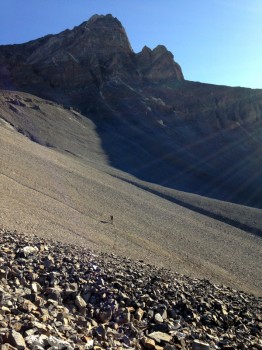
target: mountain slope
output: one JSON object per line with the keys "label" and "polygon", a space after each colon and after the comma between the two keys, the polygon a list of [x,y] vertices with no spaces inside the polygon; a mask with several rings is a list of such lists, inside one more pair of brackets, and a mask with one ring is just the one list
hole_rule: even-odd
{"label": "mountain slope", "polygon": [[[66,109],[61,106],[28,94],[3,92],[0,99],[1,103],[0,136],[1,202],[0,221],[2,226],[7,228],[73,243],[140,259],[183,273],[206,278],[257,294],[261,293],[262,280],[260,270],[261,210],[214,200],[144,183],[112,167],[102,149],[92,123],[75,111]],[[114,225],[110,224],[110,215],[114,215]],[[64,134],[70,133],[66,146]],[[234,254],[237,246],[239,254]]]}
{"label": "mountain slope", "polygon": [[91,120],[101,142],[101,146],[107,159],[112,166],[144,180],[172,188],[251,206],[262,207],[261,170],[261,138],[262,90],[235,88],[190,82],[185,80],[180,66],[174,61],[173,56],[165,47],[160,45],[152,50],[146,47],[138,54],[134,53],[121,23],[111,15],[103,16],[96,15],[79,26],[56,35],[51,35],[25,44],[0,47],[0,88],[25,91],[75,109]]}

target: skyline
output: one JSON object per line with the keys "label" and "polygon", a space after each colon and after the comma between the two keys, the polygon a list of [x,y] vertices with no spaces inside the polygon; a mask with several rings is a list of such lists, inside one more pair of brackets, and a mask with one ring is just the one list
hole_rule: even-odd
{"label": "skyline", "polygon": [[50,34],[56,34],[66,29],[71,29],[85,21],[95,14],[111,14],[119,19],[125,29],[133,50],[138,53],[145,45],[152,48],[160,44],[164,45],[173,53],[175,61],[181,66],[185,79],[220,85],[239,86],[255,88],[262,88],[262,48],[259,44],[262,36],[262,2],[258,0],[201,0],[197,2],[193,0],[167,0],[163,1],[157,0],[152,1],[146,0],[142,3],[137,0],[130,1],[114,0],[97,0],[95,4],[90,0],[79,0],[74,2],[70,0],[40,0],[36,3],[32,0],[21,2],[17,0],[9,0],[9,2],[2,5],[0,16],[0,45],[23,43]]}

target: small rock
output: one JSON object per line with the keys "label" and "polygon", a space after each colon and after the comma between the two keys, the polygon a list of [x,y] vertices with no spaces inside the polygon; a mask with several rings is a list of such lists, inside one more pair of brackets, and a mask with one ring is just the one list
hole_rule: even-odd
{"label": "small rock", "polygon": [[254,343],[252,344],[253,348],[254,348],[258,350],[262,350],[262,344]]}
{"label": "small rock", "polygon": [[48,342],[48,338],[47,336],[42,334],[43,335],[30,335],[25,338],[27,344],[28,344],[33,347],[34,346],[38,346],[43,348],[47,346],[49,344]]}
{"label": "small rock", "polygon": [[1,350],[16,350],[18,349],[14,347],[8,343],[3,344],[1,346]]}
{"label": "small rock", "polygon": [[25,341],[21,333],[17,332],[14,330],[12,330],[9,336],[10,341],[9,339],[11,345],[13,345],[16,349],[21,350],[25,349],[26,347]]}
{"label": "small rock", "polygon": [[162,332],[153,332],[148,335],[149,338],[153,339],[157,342],[161,342],[162,341],[167,343],[171,342],[172,338],[170,335]]}
{"label": "small rock", "polygon": [[83,298],[79,295],[77,295],[75,301],[76,306],[80,309],[81,309],[85,308],[87,304],[86,303]]}
{"label": "small rock", "polygon": [[94,340],[90,337],[82,337],[82,339],[85,343],[85,349],[92,349],[94,344]]}
{"label": "small rock", "polygon": [[130,319],[131,315],[129,311],[127,310],[129,309],[123,309],[118,311],[120,312],[116,318],[116,320],[118,324],[122,324],[130,322]]}
{"label": "small rock", "polygon": [[42,288],[40,284],[36,282],[33,282],[31,285],[32,292],[36,294],[39,294],[37,293],[41,292]]}
{"label": "small rock", "polygon": [[154,311],[151,309],[149,309],[147,313],[147,315],[150,320],[154,318]]}
{"label": "small rock", "polygon": [[26,301],[25,299],[22,305],[22,308],[23,310],[28,312],[30,313],[35,310],[37,310],[37,306],[29,300],[26,299]]}
{"label": "small rock", "polygon": [[111,309],[107,308],[109,309],[103,310],[101,310],[99,314],[99,317],[102,323],[104,323],[109,322],[112,316],[112,312]]}
{"label": "small rock", "polygon": [[156,313],[154,317],[154,321],[158,324],[163,323],[163,319],[162,316],[158,313]]}
{"label": "small rock", "polygon": [[143,339],[142,337],[141,343],[146,349],[151,350],[155,350],[155,341],[152,339],[145,337]]}
{"label": "small rock", "polygon": [[156,345],[155,346],[155,350],[164,350],[164,348],[162,346]]}
{"label": "small rock", "polygon": [[135,318],[139,321],[141,321],[144,313],[143,309],[139,308],[138,308],[135,313]]}
{"label": "small rock", "polygon": [[25,257],[29,257],[27,256],[35,254],[40,250],[36,247],[32,246],[28,246],[21,248],[20,252],[22,252],[24,256]]}
{"label": "small rock", "polygon": [[104,326],[105,325],[101,325],[99,326],[95,329],[95,333],[104,340],[105,338],[106,340],[106,330]]}
{"label": "small rock", "polygon": [[210,348],[209,344],[202,342],[198,340],[194,340],[192,346],[192,350],[209,350]]}
{"label": "small rock", "polygon": [[59,349],[68,350],[74,350],[74,349],[70,344],[70,343],[63,340],[57,338],[53,336],[50,336],[47,340],[50,345],[55,348],[53,349],[61,350]]}

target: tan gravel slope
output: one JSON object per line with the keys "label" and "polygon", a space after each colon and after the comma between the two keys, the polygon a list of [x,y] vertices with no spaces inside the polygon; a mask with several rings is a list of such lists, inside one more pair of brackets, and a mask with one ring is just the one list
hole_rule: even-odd
{"label": "tan gravel slope", "polygon": [[[236,222],[237,218],[246,217],[246,225],[259,228],[261,211],[249,208],[211,200],[207,202],[198,196],[190,197],[186,194],[165,190],[159,187],[154,187],[154,193],[148,191],[145,184],[136,184],[134,179],[130,183],[130,177],[111,168],[106,163],[105,158],[101,153],[98,160],[76,157],[70,154],[65,154],[38,144],[21,135],[9,124],[2,120],[0,130],[0,225],[8,229],[15,229],[28,234],[35,234],[106,251],[114,251],[118,254],[144,260],[160,266],[165,266],[178,272],[209,279],[260,295],[262,288],[261,257],[261,237],[257,234],[253,234],[215,218],[181,204],[185,202],[208,208],[209,212],[224,212]],[[115,217],[112,225],[109,219],[110,215]],[[169,196],[169,200],[160,196],[164,194]],[[174,202],[178,197],[180,204]]]}

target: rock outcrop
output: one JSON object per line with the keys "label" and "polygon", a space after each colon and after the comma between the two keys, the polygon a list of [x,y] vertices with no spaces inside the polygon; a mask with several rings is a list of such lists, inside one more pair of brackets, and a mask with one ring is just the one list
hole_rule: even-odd
{"label": "rock outcrop", "polygon": [[174,60],[173,54],[167,50],[165,46],[161,45],[152,50],[145,46],[141,52],[137,54],[137,61],[139,69],[144,79],[151,81],[159,81],[176,80],[181,81],[184,79],[182,71],[180,67]]}
{"label": "rock outcrop", "polygon": [[72,89],[84,89],[91,85],[99,88],[105,81],[119,79],[130,83],[139,82],[144,78],[152,80],[174,79],[183,80],[183,75],[179,66],[173,60],[173,55],[162,46],[159,46],[151,52],[149,61],[143,52],[138,56],[133,52],[124,29],[120,22],[111,15],[101,16],[95,15],[90,20],[71,30],[67,30],[57,35],[50,35],[39,40],[20,45],[2,47],[0,51],[1,63],[1,88],[12,87],[16,89],[22,88],[28,91],[44,91],[44,94],[53,89],[64,89],[70,94]]}

